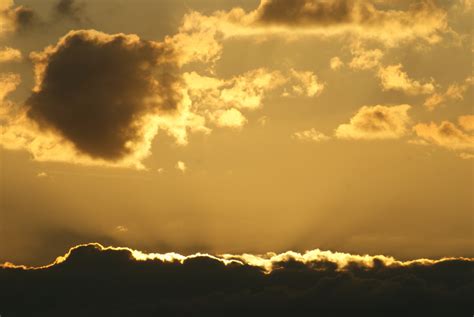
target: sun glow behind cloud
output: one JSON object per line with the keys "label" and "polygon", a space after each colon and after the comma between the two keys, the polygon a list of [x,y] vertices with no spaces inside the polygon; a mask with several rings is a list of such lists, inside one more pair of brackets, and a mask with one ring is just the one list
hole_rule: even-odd
{"label": "sun glow behind cloud", "polygon": [[264,254],[229,254],[213,255],[205,253],[197,253],[185,256],[178,253],[171,252],[167,253],[146,253],[125,247],[105,247],[98,243],[89,243],[72,247],[65,255],[57,257],[53,263],[43,266],[33,267],[22,265],[18,265],[8,262],[1,264],[0,267],[7,268],[15,268],[29,270],[36,270],[47,269],[60,264],[66,262],[73,252],[82,248],[92,247],[101,252],[108,251],[124,251],[129,252],[132,259],[138,261],[157,261],[183,264],[187,260],[197,258],[208,258],[222,263],[227,266],[232,263],[236,264],[253,266],[259,268],[268,273],[281,266],[282,263],[293,261],[306,265],[311,265],[311,263],[328,262],[335,264],[339,270],[344,271],[350,264],[356,264],[362,267],[372,268],[377,262],[381,262],[384,266],[393,267],[400,267],[414,265],[430,265],[453,260],[474,261],[474,259],[449,257],[436,260],[430,259],[418,259],[406,261],[399,261],[392,257],[381,255],[355,255],[347,253],[327,251],[323,251],[318,249],[308,251],[301,253],[290,251],[278,254],[271,252]]}

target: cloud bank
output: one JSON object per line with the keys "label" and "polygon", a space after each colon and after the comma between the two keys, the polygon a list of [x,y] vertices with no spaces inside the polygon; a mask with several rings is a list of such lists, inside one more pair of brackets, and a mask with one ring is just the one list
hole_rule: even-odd
{"label": "cloud bank", "polygon": [[367,316],[414,316],[427,315],[432,316],[461,315],[471,313],[471,299],[473,295],[472,259],[457,258],[434,260],[425,259],[403,262],[384,256],[362,256],[316,250],[302,254],[291,252],[281,254],[251,255],[227,255],[215,256],[204,254],[185,256],[173,253],[163,254],[148,254],[126,248],[105,248],[97,244],[76,246],[50,266],[39,268],[28,268],[5,263],[0,270],[0,295],[4,303],[2,307],[4,314],[36,314],[61,315],[66,311],[76,315],[130,315],[150,316],[165,313],[175,315],[195,314],[218,315],[226,314],[267,315],[286,316],[290,314],[306,314],[312,312],[326,316],[339,316],[343,314],[363,314]]}

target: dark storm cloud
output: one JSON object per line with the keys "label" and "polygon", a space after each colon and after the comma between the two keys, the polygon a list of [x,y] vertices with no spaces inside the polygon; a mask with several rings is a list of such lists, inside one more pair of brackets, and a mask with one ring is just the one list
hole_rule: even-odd
{"label": "dark storm cloud", "polygon": [[36,69],[37,86],[27,101],[29,117],[39,123],[42,128],[53,130],[72,143],[76,149],[90,157],[113,161],[118,160],[132,153],[143,140],[147,127],[144,121],[147,115],[153,115],[166,110],[175,110],[180,99],[178,89],[180,82],[170,50],[160,43],[140,40],[137,36],[120,34],[110,35],[91,30],[72,31],[59,40],[58,44],[32,55]]}
{"label": "dark storm cloud", "polygon": [[74,248],[65,260],[45,269],[31,270],[4,267],[0,272],[0,293],[2,314],[9,316],[116,316],[160,316],[166,314],[174,316],[242,315],[249,316],[294,316],[298,315],[325,316],[470,316],[472,309],[474,263],[469,260],[445,260],[428,264],[416,263],[394,266],[375,259],[370,267],[357,262],[350,263],[341,271],[334,262],[326,260],[315,260],[303,263],[291,258],[275,263],[273,270],[267,274],[257,267],[235,262],[225,265],[220,259],[207,256],[188,257],[181,261],[167,262],[156,260],[136,261],[129,249],[104,249],[96,244]]}

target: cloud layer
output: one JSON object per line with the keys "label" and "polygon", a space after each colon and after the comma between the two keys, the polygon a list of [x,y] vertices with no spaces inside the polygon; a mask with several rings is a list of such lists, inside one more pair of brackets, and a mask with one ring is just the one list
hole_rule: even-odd
{"label": "cloud layer", "polygon": [[316,250],[301,254],[293,252],[260,256],[252,255],[230,255],[214,256],[203,254],[184,256],[172,253],[164,254],[148,254],[125,248],[104,248],[96,243],[73,248],[66,256],[58,258],[53,265],[34,270],[5,263],[0,271],[0,296],[4,299],[3,312],[7,314],[43,314],[56,315],[64,313],[94,315],[136,314],[146,316],[166,313],[175,315],[188,314],[221,315],[225,312],[233,314],[286,316],[290,314],[313,312],[327,316],[338,316],[349,313],[370,316],[422,315],[441,316],[448,314],[462,315],[471,313],[473,261],[469,259],[418,260],[409,262],[399,262],[392,258],[381,256],[361,256]]}

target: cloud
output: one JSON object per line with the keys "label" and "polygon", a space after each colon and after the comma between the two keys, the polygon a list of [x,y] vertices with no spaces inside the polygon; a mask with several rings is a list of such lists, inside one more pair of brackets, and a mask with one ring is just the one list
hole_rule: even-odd
{"label": "cloud", "polygon": [[12,19],[12,13],[11,13],[13,6],[14,5],[13,0],[1,0],[0,3],[0,37],[7,33],[11,32],[13,31],[15,26],[14,23],[14,19]]}
{"label": "cloud", "polygon": [[239,127],[248,122],[242,111],[253,111],[261,108],[266,94],[271,91],[283,85],[286,81],[280,72],[259,68],[227,79],[223,79],[201,75],[196,72],[183,72],[183,96],[179,113],[173,117],[165,116],[159,122],[159,126],[176,139],[178,144],[185,146],[188,142],[188,131],[206,133],[211,133],[212,129],[208,127],[209,121],[218,127]]}
{"label": "cloud", "polygon": [[4,48],[0,48],[0,63],[13,62],[21,61],[22,57],[21,51],[18,50],[10,47],[2,47]]}
{"label": "cloud", "polygon": [[286,75],[279,71],[273,71],[263,68],[258,68],[233,77],[226,80],[201,75],[195,72],[186,73],[183,75],[188,89],[189,97],[197,107],[212,109],[213,108],[235,108],[241,110],[257,110],[263,106],[263,101],[267,93],[287,85],[285,89],[284,96],[296,96],[317,97],[323,90],[325,86],[312,71],[299,71],[291,68]]}
{"label": "cloud", "polygon": [[46,178],[50,176],[45,172],[39,172],[36,176],[39,178]]}
{"label": "cloud", "polygon": [[175,166],[175,168],[183,173],[185,173],[187,170],[187,165],[182,161],[178,161]]}
{"label": "cloud", "polygon": [[[41,19],[37,12],[28,6],[20,5],[16,5],[13,0],[0,0],[0,37],[5,34],[12,33],[22,33],[33,30],[53,24],[55,21],[45,21]],[[54,6],[53,9],[57,16],[62,17],[66,17],[75,20],[76,22],[80,22],[84,20],[83,13],[84,3],[80,3],[76,0],[58,0]]]}
{"label": "cloud", "polygon": [[259,68],[231,78],[226,80],[201,75],[195,72],[185,73],[183,76],[188,90],[188,94],[195,108],[202,109],[206,109],[233,108],[243,110],[255,110],[261,108],[266,94],[267,93],[283,85],[287,81],[279,71],[270,71],[264,68]]}
{"label": "cloud", "polygon": [[259,125],[263,127],[267,125],[269,121],[269,118],[266,116],[261,116],[257,121]]}
{"label": "cloud", "polygon": [[437,107],[447,102],[452,100],[459,101],[464,99],[464,95],[468,90],[474,83],[474,77],[469,75],[461,84],[457,83],[451,84],[444,93],[435,93],[427,98],[423,105],[429,109],[429,110],[433,110]]}
{"label": "cloud", "polygon": [[472,132],[473,130],[474,132],[474,115],[463,115],[458,118],[458,122],[461,127],[466,131]]}
{"label": "cloud", "polygon": [[401,41],[412,40],[416,38],[421,38],[429,42],[436,42],[440,40],[440,34],[447,30],[446,13],[431,1],[419,1],[405,10],[380,9],[374,1],[340,0],[319,1],[315,0],[262,0],[260,6],[254,13],[257,23],[278,26],[284,26],[294,28],[313,29],[314,32],[318,31],[324,36],[336,34],[352,33],[358,37],[379,40],[388,45],[394,45]]}
{"label": "cloud", "polygon": [[257,10],[257,21],[261,23],[284,25],[325,25],[349,23],[354,20],[357,8],[356,2],[352,1],[336,0],[325,1],[303,0],[296,0],[292,1],[286,0],[263,0]]}
{"label": "cloud", "polygon": [[467,160],[474,159],[474,153],[469,153],[463,152],[459,154],[459,156],[462,160],[463,159]]}
{"label": "cloud", "polygon": [[[324,90],[325,84],[318,79],[317,75],[310,71],[306,71],[291,69],[285,72],[269,70],[265,68],[258,68],[230,78],[224,79],[202,75],[195,72],[187,72],[183,74],[186,90],[184,97],[187,110],[182,112],[184,124],[179,129],[179,124],[174,123],[170,130],[177,138],[181,144],[187,144],[186,129],[188,127],[208,133],[211,131],[206,122],[214,123],[217,127],[226,127],[239,128],[248,123],[243,111],[255,111],[262,108],[267,94],[283,88],[282,95],[286,97],[297,96],[310,97],[316,97]],[[193,118],[188,120],[185,118]]]}
{"label": "cloud", "polygon": [[213,18],[208,18],[195,11],[186,14],[176,35],[165,37],[165,42],[179,52],[178,61],[180,65],[188,64],[193,62],[214,63],[220,58],[223,50],[220,33],[218,25],[218,20]]}
{"label": "cloud", "polygon": [[222,127],[239,128],[246,124],[248,120],[244,117],[240,111],[234,108],[232,108],[225,110],[218,110],[212,113],[212,119],[218,127]]}
{"label": "cloud", "polygon": [[313,128],[312,128],[308,130],[299,131],[295,132],[292,136],[294,138],[301,141],[320,142],[326,141],[330,139],[329,137]]}
{"label": "cloud", "polygon": [[474,1],[472,0],[454,0],[456,1],[452,1],[452,9],[453,9],[460,12],[465,14],[469,14],[470,12],[474,7]]}
{"label": "cloud", "polygon": [[[106,315],[137,315],[146,316],[159,314],[180,315],[221,315],[229,312],[233,314],[285,316],[313,312],[327,316],[353,315],[376,316],[384,315],[425,316],[467,315],[471,313],[473,259],[463,258],[449,258],[437,260],[422,259],[402,262],[387,256],[354,255],[327,251],[314,250],[301,254],[296,252],[238,255],[225,254],[219,256],[204,254],[197,254],[186,256],[174,253],[160,254],[146,253],[126,248],[104,247],[98,244],[85,244],[73,248],[64,256],[60,257],[51,265],[35,269],[6,263],[0,271],[1,286],[0,295],[4,300],[3,310],[4,314],[32,315],[61,315],[73,309],[76,314],[85,315],[95,314]],[[40,291],[42,295],[41,300],[36,300]]]}
{"label": "cloud", "polygon": [[70,18],[79,22],[83,19],[83,14],[84,4],[82,3],[78,3],[77,0],[59,0],[56,4],[54,8],[56,13],[60,15],[60,16],[64,16]]}
{"label": "cloud", "polygon": [[402,104],[404,105],[392,106],[385,106],[381,105],[371,106],[364,106],[350,119],[350,123],[340,125],[335,132],[337,138],[346,139],[363,139],[367,140],[380,139],[396,139],[404,136],[407,131],[407,126],[410,122],[410,118],[407,111],[411,109],[410,105]]}
{"label": "cloud", "polygon": [[464,7],[466,11],[471,10],[474,8],[474,1],[472,0],[460,0],[460,1]]}
{"label": "cloud", "polygon": [[335,56],[337,57],[332,57],[330,60],[330,68],[333,70],[337,70],[341,68],[344,64],[339,57]]}
{"label": "cloud", "polygon": [[329,0],[325,1],[309,0],[262,0],[255,11],[246,12],[241,8],[235,8],[228,12],[220,11],[208,16],[193,12],[185,16],[183,25],[187,26],[186,31],[204,35],[206,44],[215,34],[224,38],[240,36],[280,35],[294,37],[303,36],[331,37],[348,35],[361,40],[375,40],[387,46],[395,46],[401,43],[420,40],[430,44],[440,42],[444,34],[450,31],[447,21],[447,12],[429,0],[422,0],[399,9],[391,9],[382,6],[374,1],[344,0]]}
{"label": "cloud", "polygon": [[[21,79],[20,75],[12,73],[0,73],[0,105],[0,109],[4,110],[7,106],[4,104],[8,101],[5,101],[6,96],[15,90],[20,83],[21,83]],[[1,111],[0,114],[2,113]]]}
{"label": "cloud", "polygon": [[120,233],[124,233],[129,231],[130,230],[126,227],[122,225],[119,225],[115,227],[115,230]]}
{"label": "cloud", "polygon": [[300,96],[314,97],[320,95],[324,89],[325,84],[319,81],[317,76],[313,72],[309,71],[298,71],[294,69],[290,69],[290,77],[293,82],[292,89],[293,94]]}
{"label": "cloud", "polygon": [[85,31],[72,31],[59,40],[57,44],[31,54],[35,66],[36,84],[31,95],[26,102],[26,111],[10,119],[11,123],[4,134],[23,135],[15,140],[19,143],[16,147],[26,147],[38,160],[71,160],[87,164],[92,163],[141,167],[141,160],[150,154],[151,141],[157,132],[159,117],[163,114],[172,114],[179,110],[181,83],[171,51],[164,44],[140,40],[138,36],[121,34],[111,35],[91,30]]}
{"label": "cloud", "polygon": [[235,108],[242,109],[254,110],[262,107],[263,103],[262,102],[266,93],[283,85],[287,81],[279,71],[269,71],[263,68],[259,68],[235,77],[228,82],[223,84],[225,85],[220,92],[220,98],[225,104],[234,106]]}
{"label": "cloud", "polygon": [[14,4],[13,0],[2,0],[0,3],[0,11],[2,11],[2,12],[9,9]]}
{"label": "cloud", "polygon": [[13,18],[16,28],[18,31],[22,31],[31,28],[38,22],[38,18],[35,12],[30,8],[23,6],[19,6],[13,10]]}
{"label": "cloud", "polygon": [[384,55],[380,49],[366,50],[360,47],[352,49],[353,58],[349,64],[349,68],[357,70],[363,70],[372,69],[380,65],[380,61]]}
{"label": "cloud", "polygon": [[473,120],[471,116],[464,116],[459,118],[460,126],[466,130],[464,131],[449,121],[442,121],[439,125],[433,122],[429,123],[420,123],[414,126],[413,129],[417,136],[426,142],[454,151],[474,151],[474,135],[465,131],[472,131]]}
{"label": "cloud", "polygon": [[435,89],[433,82],[421,83],[408,77],[407,73],[402,70],[402,64],[397,64],[395,65],[391,65],[384,67],[380,67],[378,72],[378,76],[381,81],[381,85],[384,91],[392,90],[396,91],[400,91],[410,95],[429,94],[433,93]]}
{"label": "cloud", "polygon": [[22,32],[31,29],[38,24],[39,20],[38,16],[31,8],[24,6],[15,6],[14,1],[12,0],[1,0],[0,7],[0,36],[7,33],[16,32]]}

